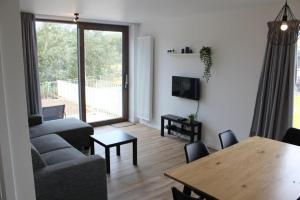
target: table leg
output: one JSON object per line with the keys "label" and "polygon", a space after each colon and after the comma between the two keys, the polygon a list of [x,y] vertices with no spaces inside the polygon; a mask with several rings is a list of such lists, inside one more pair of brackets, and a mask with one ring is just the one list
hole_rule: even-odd
{"label": "table leg", "polygon": [[198,136],[196,137],[198,137],[198,141],[201,141],[201,134],[202,136],[201,131],[201,126],[198,126],[197,130],[198,128],[197,132],[198,130],[197,134],[198,132]]}
{"label": "table leg", "polygon": [[107,173],[110,173],[110,151],[109,147],[106,147],[105,150],[105,155],[106,163]]}
{"label": "table leg", "polygon": [[137,165],[137,140],[136,140],[134,141],[133,142],[133,165]]}
{"label": "table leg", "polygon": [[168,120],[168,134],[171,134],[171,122],[172,121]]}
{"label": "table leg", "polygon": [[120,145],[118,145],[117,144],[116,149],[117,156],[120,156]]}
{"label": "table leg", "polygon": [[90,154],[93,155],[95,154],[95,147],[93,139],[90,139],[90,150],[91,148],[90,152],[91,150]]}
{"label": "table leg", "polygon": [[164,134],[164,118],[161,118],[161,135],[163,138]]}
{"label": "table leg", "polygon": [[194,136],[195,130],[193,125],[191,125],[191,135],[190,142],[193,143],[194,143]]}

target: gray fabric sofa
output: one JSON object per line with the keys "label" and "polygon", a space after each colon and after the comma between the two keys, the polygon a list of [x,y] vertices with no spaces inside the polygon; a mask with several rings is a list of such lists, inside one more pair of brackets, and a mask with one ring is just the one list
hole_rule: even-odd
{"label": "gray fabric sofa", "polygon": [[[35,187],[37,200],[107,200],[106,166],[103,158],[97,155],[87,156],[82,153],[60,136],[54,133],[40,134],[37,132],[32,132],[35,134],[31,136],[32,149],[31,147],[35,184]],[[72,132],[67,132],[68,138],[72,138]]]}
{"label": "gray fabric sofa", "polygon": [[45,135],[52,134],[57,134],[63,138],[73,146],[78,149],[82,149],[84,147],[88,147],[90,146],[89,137],[91,135],[95,132],[94,131],[93,127],[88,124],[83,122],[80,120],[73,118],[60,119],[48,121],[44,121],[42,120],[42,116],[39,115],[29,116],[29,123],[30,129],[29,127],[30,137],[31,139]]}

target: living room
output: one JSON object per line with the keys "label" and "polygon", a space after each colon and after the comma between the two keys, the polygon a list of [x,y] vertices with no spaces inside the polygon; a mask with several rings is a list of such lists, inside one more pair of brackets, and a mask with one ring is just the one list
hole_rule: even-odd
{"label": "living room", "polygon": [[[251,176],[251,168],[239,177],[238,164],[232,173],[237,175],[233,188],[247,188],[254,193],[240,192],[228,189],[216,189],[223,184],[221,178],[208,181],[204,175],[210,176],[214,173],[228,181],[228,177],[222,170],[211,172],[212,165],[204,172],[199,169],[199,183],[180,176],[179,170],[191,170],[196,164],[201,170],[211,157],[213,163],[217,165],[224,162],[228,151],[223,149],[219,134],[231,129],[240,144],[261,154],[268,152],[268,149],[255,149],[257,144],[249,145],[249,141],[260,143],[252,135],[281,141],[289,127],[300,128],[298,114],[297,66],[293,53],[297,54],[299,61],[299,50],[296,39],[281,46],[297,48],[293,51],[279,50],[280,46],[281,32],[275,31],[280,37],[273,36],[272,27],[268,22],[288,23],[288,33],[291,29],[299,31],[299,23],[296,28],[290,22],[298,22],[300,7],[299,1],[287,0],[289,7],[284,7],[286,1],[275,0],[253,1],[237,0],[215,1],[141,1],[131,0],[114,2],[105,0],[84,2],[72,1],[1,0],[0,37],[0,65],[1,85],[0,90],[1,126],[0,149],[1,193],[3,199],[74,199],[79,198],[80,189],[74,189],[71,196],[59,196],[59,193],[68,193],[59,187],[41,196],[37,192],[36,172],[32,171],[31,143],[35,143],[32,138],[33,128],[28,126],[28,114],[39,114],[28,110],[28,82],[25,77],[24,64],[29,63],[24,52],[24,31],[20,13],[32,14],[37,23],[62,24],[69,24],[75,27],[72,33],[73,41],[72,45],[61,42],[61,46],[65,45],[64,53],[56,53],[54,58],[68,59],[68,48],[72,46],[73,56],[78,64],[71,70],[76,74],[67,80],[68,74],[63,78],[63,89],[55,98],[60,97],[65,99],[75,96],[76,101],[62,101],[65,105],[62,120],[68,120],[70,116],[79,120],[64,122],[66,132],[73,132],[71,139],[63,133],[62,137],[74,151],[79,151],[88,157],[94,151],[96,163],[103,163],[101,181],[105,180],[107,187],[107,195],[94,197],[93,193],[92,182],[85,185],[86,191],[92,191],[85,199],[172,199],[172,186],[189,196],[184,188],[188,187],[193,190],[192,197],[197,198],[216,199],[281,199],[284,191],[290,195],[284,199],[297,199],[300,195],[295,189],[300,179],[298,174],[287,175],[284,171],[292,170],[299,160],[290,158],[292,152],[297,153],[298,149],[293,146],[282,146],[281,150],[287,153],[279,166],[285,166],[282,172],[285,176],[273,175],[253,182],[258,185],[269,184],[268,193],[263,193],[259,188],[251,187],[251,180],[244,182],[245,176]],[[185,122],[197,121],[201,123],[201,143],[207,147],[211,155],[186,165],[185,145],[196,143],[200,140],[196,133],[194,141],[190,141],[189,129],[182,132],[188,132],[185,137],[173,130],[168,130],[163,126],[164,137],[161,136],[162,115],[166,126],[169,114],[181,117],[170,122],[171,126],[181,124],[188,126]],[[88,44],[96,44],[96,39],[82,46],[82,38],[87,39],[89,29],[97,32],[114,31],[122,35],[118,48],[98,49],[90,52]],[[199,81],[199,96],[193,100],[179,97],[171,93],[175,86],[174,77],[193,78]],[[96,59],[100,60],[101,54],[119,56],[116,62],[119,71],[107,71],[117,77],[108,76],[97,83],[98,72],[90,70],[89,64]],[[47,65],[42,66],[40,47],[57,39],[59,35],[47,38],[52,31],[45,31],[44,39],[38,32],[42,26],[37,25],[37,45],[39,74],[43,69],[48,70],[44,77],[38,76],[41,81],[50,82],[47,78],[56,73],[64,73],[70,68],[51,68]],[[127,144],[123,144],[124,138],[114,147],[102,143],[108,137],[99,139],[98,135],[117,132],[126,133],[131,137],[126,139]],[[206,64],[200,51],[209,46],[212,64],[209,68],[209,76],[205,76]],[[99,94],[105,85],[114,84],[119,92],[116,96],[106,97],[113,92]],[[272,179],[284,180],[281,189],[268,182]],[[56,105],[42,98],[41,105],[35,104],[38,108]],[[243,146],[233,145],[232,150],[246,156],[247,152],[242,152]],[[54,133],[58,123],[44,120]],[[100,179],[86,175],[82,172],[84,180],[95,179],[96,183]],[[45,48],[46,59],[50,57],[49,48]],[[288,12],[287,20],[279,14],[281,7],[283,16]],[[273,161],[265,160],[264,164],[272,162],[271,168],[275,168]],[[53,94],[41,96],[52,100]],[[92,55],[94,59],[84,58],[88,53]],[[284,71],[292,64],[294,70]],[[102,42],[107,38],[109,34],[103,34]],[[99,90],[89,90],[96,84]],[[78,136],[74,142],[74,129]],[[270,144],[272,149],[280,143]],[[61,77],[55,79],[57,88],[57,81],[62,81]],[[297,144],[297,139],[293,138],[292,144]],[[187,53],[186,46],[194,53]],[[114,51],[120,47],[122,53]],[[34,133],[41,134],[41,128]],[[137,141],[136,153],[133,152]],[[290,16],[290,9],[295,15]],[[92,54],[97,50],[103,52]],[[106,149],[110,149],[108,156]],[[140,69],[143,64],[146,68]]]}

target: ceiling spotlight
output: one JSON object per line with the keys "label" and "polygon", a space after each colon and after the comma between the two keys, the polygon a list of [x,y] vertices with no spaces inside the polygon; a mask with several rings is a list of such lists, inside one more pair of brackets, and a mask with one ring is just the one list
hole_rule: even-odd
{"label": "ceiling spotlight", "polygon": [[74,22],[77,23],[79,19],[79,13],[74,13],[75,19],[74,17]]}

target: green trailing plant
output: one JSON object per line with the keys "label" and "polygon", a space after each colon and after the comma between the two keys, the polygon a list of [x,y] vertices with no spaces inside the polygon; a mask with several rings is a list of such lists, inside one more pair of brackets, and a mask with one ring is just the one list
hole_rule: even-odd
{"label": "green trailing plant", "polygon": [[200,58],[203,63],[204,63],[205,67],[203,75],[203,78],[208,82],[211,76],[212,57],[212,55],[211,57],[212,52],[210,47],[203,47],[200,51]]}

